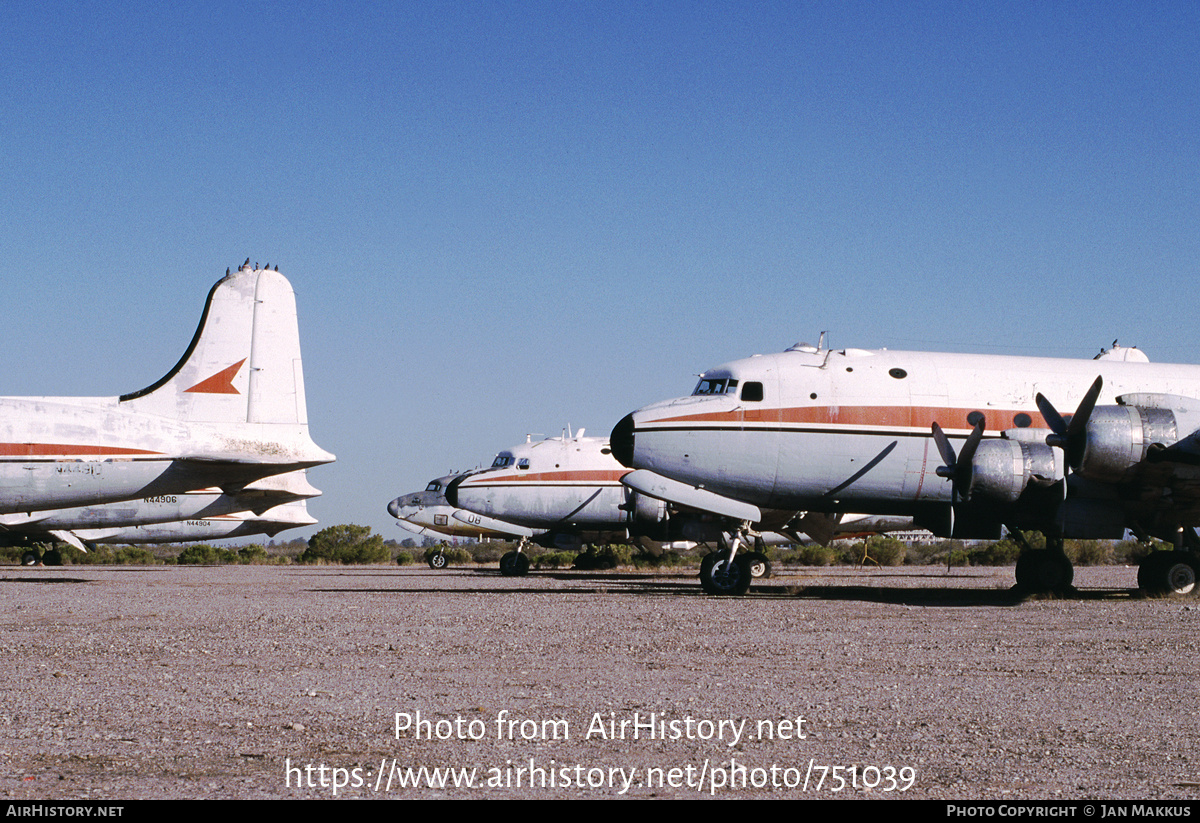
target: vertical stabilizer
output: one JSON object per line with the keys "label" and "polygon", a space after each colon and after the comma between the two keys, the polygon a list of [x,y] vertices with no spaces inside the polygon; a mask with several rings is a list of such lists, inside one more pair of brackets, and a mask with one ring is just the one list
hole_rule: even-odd
{"label": "vertical stabilizer", "polygon": [[197,331],[181,360],[163,378],[143,390],[121,396],[119,402],[131,412],[159,415],[192,423],[232,423],[307,424],[296,309],[294,295],[288,280],[275,271],[244,269],[224,277],[211,289]]}

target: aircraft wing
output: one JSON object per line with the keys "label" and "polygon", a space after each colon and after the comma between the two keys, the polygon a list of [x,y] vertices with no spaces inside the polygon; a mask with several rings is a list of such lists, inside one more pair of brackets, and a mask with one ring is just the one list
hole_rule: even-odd
{"label": "aircraft wing", "polygon": [[453,513],[453,518],[471,527],[509,534],[519,537],[531,537],[536,533],[532,529],[483,515],[476,514],[462,509],[456,509]]}
{"label": "aircraft wing", "polygon": [[702,488],[667,478],[648,470],[640,469],[625,474],[621,479],[622,484],[642,494],[671,503],[744,521],[759,522],[763,517],[762,512],[758,507],[708,491]]}

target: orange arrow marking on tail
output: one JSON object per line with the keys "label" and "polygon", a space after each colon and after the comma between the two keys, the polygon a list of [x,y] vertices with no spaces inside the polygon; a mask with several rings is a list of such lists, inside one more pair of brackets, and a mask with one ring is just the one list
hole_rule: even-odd
{"label": "orange arrow marking on tail", "polygon": [[244,359],[183,391],[187,392],[221,394],[239,394],[238,390],[233,386],[232,381],[245,360]]}

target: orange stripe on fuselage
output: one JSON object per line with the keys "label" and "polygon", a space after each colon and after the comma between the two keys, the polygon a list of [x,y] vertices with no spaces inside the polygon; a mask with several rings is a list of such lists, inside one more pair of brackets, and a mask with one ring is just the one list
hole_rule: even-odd
{"label": "orange stripe on fuselage", "polygon": [[121,447],[86,445],[30,443],[0,443],[0,456],[41,457],[63,457],[84,455],[88,456],[137,455],[157,455],[163,453],[154,451]]}
{"label": "orange stripe on fuselage", "polygon": [[520,474],[490,475],[485,473],[475,478],[469,478],[460,485],[466,486],[476,483],[482,485],[532,483],[578,482],[619,484],[620,478],[630,471],[624,468],[619,470],[588,470],[572,471],[524,472]]}
{"label": "orange stripe on fuselage", "polygon": [[[966,418],[970,413],[979,412],[984,415],[986,430],[1001,431],[1014,428],[1050,428],[1036,409],[1010,409],[1006,410],[913,406],[817,406],[807,407],[752,409],[704,413],[645,421],[639,425],[647,427],[688,422],[735,424],[747,423],[831,425],[929,429],[934,421],[944,429],[973,428]],[[1023,414],[1032,419],[1028,426],[1018,426],[1014,418]]]}

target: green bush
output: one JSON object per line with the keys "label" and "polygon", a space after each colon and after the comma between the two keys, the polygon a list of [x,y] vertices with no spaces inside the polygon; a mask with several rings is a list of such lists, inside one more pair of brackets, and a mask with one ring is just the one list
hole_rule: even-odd
{"label": "green bush", "polygon": [[260,544],[252,544],[238,549],[238,562],[242,564],[264,564],[268,562],[268,555],[265,547]]}
{"label": "green bush", "polygon": [[195,544],[184,549],[175,560],[178,565],[197,565],[234,564],[238,562],[238,555],[233,551],[205,544]]}
{"label": "green bush", "polygon": [[795,563],[806,566],[826,566],[834,564],[838,558],[838,553],[831,547],[812,544],[799,546],[796,550]]}
{"label": "green bush", "polygon": [[326,528],[316,534],[309,540],[307,550],[298,558],[301,563],[329,563],[354,564],[387,563],[390,559],[390,553],[381,536],[373,533],[369,527],[350,524],[345,524]]}
{"label": "green bush", "polygon": [[882,535],[875,535],[868,538],[866,542],[867,555],[881,566],[899,566],[904,564],[907,551],[907,545],[898,539]]}
{"label": "green bush", "polygon": [[572,552],[555,551],[557,552],[547,552],[538,556],[533,563],[536,568],[570,568],[576,563],[576,554]]}

